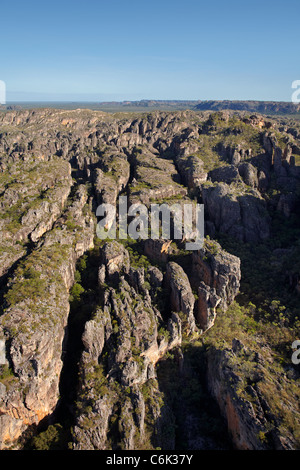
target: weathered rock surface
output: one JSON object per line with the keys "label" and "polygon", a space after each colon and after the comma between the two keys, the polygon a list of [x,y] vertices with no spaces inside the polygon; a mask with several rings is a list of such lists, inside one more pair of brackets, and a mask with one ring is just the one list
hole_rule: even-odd
{"label": "weathered rock surface", "polygon": [[[208,358],[207,380],[210,391],[216,399],[227,422],[228,429],[232,437],[235,448],[242,450],[290,450],[295,448],[294,436],[282,437],[279,428],[279,421],[271,412],[264,390],[260,385],[268,374],[265,368],[266,359],[254,353],[245,347],[236,337],[232,342],[232,347],[221,350],[214,348],[210,349],[207,354]],[[241,392],[245,386],[245,378],[239,367],[239,361],[242,357],[246,360],[254,361],[252,376],[252,383],[246,386],[245,392]],[[272,430],[270,425],[272,421]]]}
{"label": "weathered rock surface", "polygon": [[214,241],[205,241],[204,248],[192,254],[192,266],[193,274],[192,283],[197,289],[198,299],[196,304],[195,313],[196,318],[201,329],[206,330],[212,327],[214,323],[216,315],[216,308],[218,307],[226,311],[229,305],[232,303],[239,291],[241,276],[240,260],[235,256],[230,254],[223,250],[219,244]]}
{"label": "weathered rock surface", "polygon": [[[69,302],[69,288],[73,285],[76,260],[93,245],[94,225],[91,215],[83,215],[82,210],[87,200],[87,195],[84,187],[78,189],[73,203],[55,224],[55,228],[40,241],[39,248],[31,253],[18,267],[9,282],[9,288],[6,295],[3,314],[0,318],[0,336],[5,345],[5,353],[6,363],[12,372],[11,380],[8,381],[0,400],[1,419],[0,436],[1,448],[5,448],[16,441],[29,426],[36,425],[55,410],[59,396],[59,378],[62,367],[62,346],[70,307]],[[69,216],[78,224],[72,231],[65,223]]]}
{"label": "weathered rock surface", "polygon": [[166,270],[166,283],[170,290],[170,296],[171,310],[177,312],[182,312],[186,317],[187,322],[189,330],[192,332],[196,330],[196,327],[194,315],[194,308],[195,300],[190,284],[188,277],[184,271],[181,266],[174,262],[168,262]]}
{"label": "weathered rock surface", "polygon": [[6,273],[11,266],[26,253],[26,243],[38,241],[44,233],[51,229],[55,221],[61,213],[72,186],[71,167],[68,162],[54,160],[46,164],[40,162],[33,165],[28,172],[25,164],[12,165],[9,173],[2,174],[0,205],[1,214],[0,223],[1,242],[0,259],[1,263],[0,276]]}
{"label": "weathered rock surface", "polygon": [[[126,450],[144,447],[146,437],[145,408],[154,421],[154,426],[151,432],[159,441],[159,428],[162,420],[167,418],[161,418],[162,398],[156,379],[155,364],[168,350],[181,345],[181,321],[175,313],[169,318],[166,330],[161,335],[160,328],[161,320],[160,313],[153,307],[148,289],[144,288],[143,292],[139,293],[140,284],[132,283],[132,268],[124,270],[124,264],[118,256],[119,262],[114,264],[114,272],[119,274],[116,285],[105,292],[103,308],[98,310],[93,319],[86,323],[83,339],[84,349],[81,360],[80,369],[81,378],[80,383],[78,416],[74,430],[74,449],[107,449],[117,445]],[[117,242],[107,242],[101,251],[101,259],[108,271],[111,259],[108,253],[115,254],[119,251],[128,262],[129,257],[124,254],[124,246],[115,247]],[[116,435],[112,438],[113,442],[109,441],[108,437],[112,419],[118,423],[119,441],[115,443]],[[149,394],[156,397],[150,408],[146,404]],[[107,282],[112,278],[108,277]]]}
{"label": "weathered rock surface", "polygon": [[[172,243],[172,237],[156,240],[148,239],[136,242],[137,250],[117,241],[97,242],[100,252],[94,249],[97,206],[102,203],[116,204],[119,195],[128,195],[128,203],[169,203],[204,202],[207,234],[214,237],[222,233],[243,243],[258,244],[272,236],[271,223],[276,210],[292,221],[298,210],[300,173],[297,164],[300,145],[300,131],[296,124],[290,124],[256,115],[246,116],[228,112],[216,113],[187,111],[172,113],[162,112],[116,115],[87,110],[39,110],[0,111],[0,293],[2,302],[0,324],[0,448],[21,448],[27,434],[57,412],[66,351],[73,339],[69,337],[70,306],[69,289],[75,286],[80,290],[81,274],[92,280],[87,286],[81,313],[82,351],[76,351],[80,359],[76,405],[68,403],[72,414],[76,407],[72,446],[76,449],[175,449],[177,445],[172,403],[166,403],[157,376],[157,367],[161,360],[169,356],[180,363],[179,369],[183,374],[184,355],[181,349],[182,337],[191,342],[213,326],[218,309],[225,311],[238,294],[241,278],[240,261],[212,240],[207,240],[203,249],[185,256]],[[255,404],[238,396],[234,387],[240,382],[232,365],[232,358],[244,363],[236,342],[232,349],[221,354],[213,350],[209,359],[209,377],[210,389],[227,421],[236,446],[244,448],[266,448],[262,435],[273,418],[267,414],[257,388],[251,385],[249,392]],[[268,445],[275,448],[294,447],[294,439],[283,440],[278,427]],[[298,289],[298,273],[296,265],[294,270],[287,270],[293,292]],[[83,267],[87,255],[91,264],[81,272],[76,268],[79,258]],[[195,435],[194,446],[201,446],[208,439]],[[196,430],[189,414],[184,421]],[[234,386],[228,389],[231,378]],[[89,277],[84,270],[92,270]]]}
{"label": "weathered rock surface", "polygon": [[267,239],[270,235],[270,217],[267,211],[266,204],[259,192],[253,189],[245,192],[243,187],[236,187],[222,182],[202,188],[202,194],[203,200],[208,216],[209,221],[213,223],[215,230],[221,233],[226,234],[245,242],[256,243],[261,240]]}

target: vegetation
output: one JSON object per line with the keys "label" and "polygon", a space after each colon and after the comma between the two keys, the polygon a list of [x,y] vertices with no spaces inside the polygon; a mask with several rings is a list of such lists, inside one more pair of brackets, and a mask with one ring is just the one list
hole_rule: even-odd
{"label": "vegetation", "polygon": [[207,351],[212,348],[221,351],[227,348],[231,349],[233,339],[238,338],[244,349],[231,358],[227,365],[239,378],[239,384],[236,392],[242,399],[250,401],[255,407],[255,402],[248,391],[249,385],[254,386],[262,395],[270,408],[269,414],[276,417],[276,424],[270,421],[268,431],[277,426],[283,436],[287,437],[291,434],[300,447],[299,410],[299,379],[295,380],[291,359],[292,352],[291,346],[299,327],[291,328],[284,327],[274,323],[270,323],[265,319],[255,320],[256,314],[256,307],[251,303],[247,306],[241,306],[234,302],[226,313],[219,312],[214,326],[203,337],[203,345]]}
{"label": "vegetation", "polygon": [[51,425],[44,431],[33,437],[31,444],[31,450],[45,451],[52,450],[60,450],[67,445],[67,436],[63,428],[60,424],[54,424],[56,425]]}
{"label": "vegetation", "polygon": [[190,431],[190,423],[193,423],[193,431],[195,439],[203,437],[206,444],[202,443],[206,449],[210,444],[215,448],[230,449],[230,444],[225,423],[219,412],[218,407],[208,392],[205,377],[205,363],[203,360],[203,347],[193,345],[190,341],[185,343],[183,350],[185,366],[183,373],[178,366],[178,354],[176,350],[173,356],[164,358],[158,365],[157,373],[159,385],[164,394],[163,399],[166,404],[174,412],[174,426],[172,432],[175,438],[176,448],[183,451],[189,449],[189,445],[191,441]]}
{"label": "vegetation", "polygon": [[[219,241],[223,248],[241,259],[242,276],[240,294],[237,299],[241,305],[246,305],[250,302],[256,305],[256,318],[283,326],[293,327],[296,333],[299,327],[300,309],[298,298],[295,294],[291,295],[291,287],[288,281],[288,272],[299,272],[300,236],[299,218],[293,216],[288,220],[278,213],[274,213],[272,220],[272,237],[266,241],[256,245],[239,242],[223,235],[218,237]],[[281,250],[279,256],[277,250]]]}

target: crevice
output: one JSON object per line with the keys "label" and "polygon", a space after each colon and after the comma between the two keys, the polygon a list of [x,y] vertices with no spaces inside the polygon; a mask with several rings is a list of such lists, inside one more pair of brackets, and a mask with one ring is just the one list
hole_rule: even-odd
{"label": "crevice", "polygon": [[220,412],[219,407],[209,392],[207,387],[206,378],[206,365],[205,350],[200,347],[195,347],[190,345],[184,347],[181,352],[183,359],[179,360],[178,351],[174,351],[171,356],[160,361],[157,367],[157,375],[160,388],[164,394],[164,403],[172,410],[175,420],[173,430],[175,446],[175,450],[179,451],[187,449],[192,450],[215,450],[217,449],[228,450],[232,448],[231,441],[227,431],[226,423]]}
{"label": "crevice", "polygon": [[134,148],[131,152],[127,152],[125,148],[125,153],[127,157],[127,160],[130,166],[129,168],[130,172],[128,181],[124,190],[124,194],[126,191],[127,196],[129,196],[129,187],[132,183],[133,181],[136,177],[136,168],[137,166],[136,155],[139,151],[139,149],[138,148]]}
{"label": "crevice", "polygon": [[[70,310],[66,332],[63,342],[63,366],[60,377],[59,389],[60,393],[60,398],[55,411],[51,419],[51,424],[55,423],[62,426],[69,439],[64,439],[64,445],[71,440],[71,433],[72,427],[75,423],[75,412],[79,375],[79,365],[81,356],[84,349],[82,341],[82,337],[86,323],[92,318],[96,310],[103,303],[102,294],[99,288],[97,280],[99,260],[98,255],[95,250],[91,250],[78,260],[76,272],[80,274],[80,283],[84,291],[79,295],[71,288],[70,306]],[[75,280],[74,286],[80,284]]]}

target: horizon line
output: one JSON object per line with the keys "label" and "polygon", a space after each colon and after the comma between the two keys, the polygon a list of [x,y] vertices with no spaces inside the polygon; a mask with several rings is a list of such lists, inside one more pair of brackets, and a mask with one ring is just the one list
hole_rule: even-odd
{"label": "horizon line", "polygon": [[103,103],[130,103],[155,102],[165,103],[170,102],[234,102],[250,102],[273,103],[281,103],[297,105],[298,104],[291,101],[263,99],[229,99],[227,98],[219,99],[158,99],[152,98],[154,99],[147,99],[133,100],[127,99],[119,100],[81,100],[83,99],[75,100],[51,100],[47,99],[43,100],[38,100],[34,99],[30,100],[6,100],[6,104],[13,103],[30,103],[34,102],[39,103]]}

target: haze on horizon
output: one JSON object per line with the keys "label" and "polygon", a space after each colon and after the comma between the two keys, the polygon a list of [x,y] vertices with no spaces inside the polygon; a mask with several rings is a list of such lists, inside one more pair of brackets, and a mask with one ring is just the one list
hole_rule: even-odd
{"label": "haze on horizon", "polygon": [[43,3],[33,0],[26,2],[18,0],[1,6],[2,25],[0,33],[1,47],[0,79],[6,82],[7,101],[132,101],[145,99],[162,100],[242,100],[291,101],[291,83],[300,78],[299,50],[300,34],[298,23],[299,1],[255,0],[246,4],[236,0],[205,2],[201,0],[187,0],[183,3],[178,0],[155,0],[147,4],[133,0],[126,2],[119,0],[103,1],[89,0],[85,2],[65,0]]}

